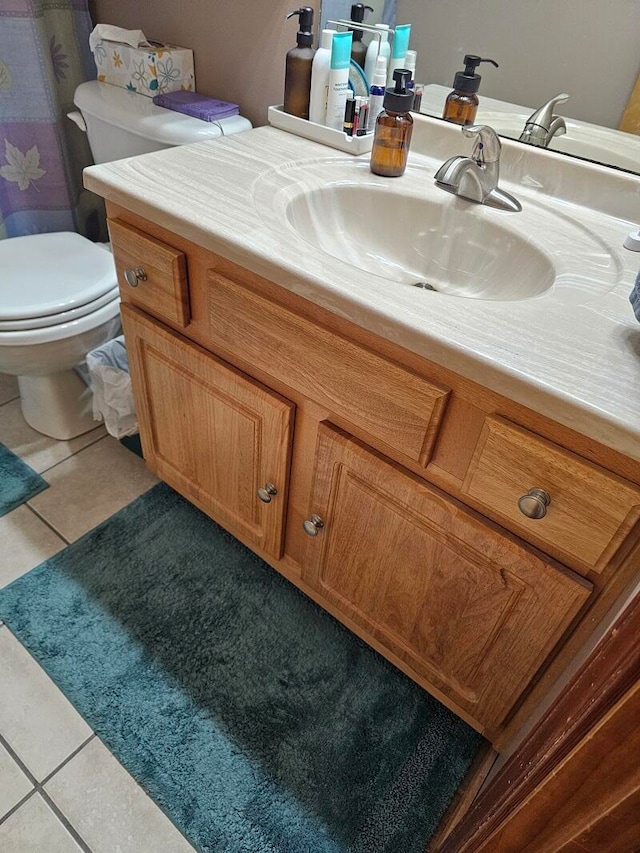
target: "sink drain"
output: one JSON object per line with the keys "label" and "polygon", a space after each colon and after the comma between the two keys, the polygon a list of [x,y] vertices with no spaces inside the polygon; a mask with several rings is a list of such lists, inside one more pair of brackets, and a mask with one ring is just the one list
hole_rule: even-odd
{"label": "sink drain", "polygon": [[416,282],[411,286],[422,289],[437,292],[437,290],[434,286],[427,282]]}

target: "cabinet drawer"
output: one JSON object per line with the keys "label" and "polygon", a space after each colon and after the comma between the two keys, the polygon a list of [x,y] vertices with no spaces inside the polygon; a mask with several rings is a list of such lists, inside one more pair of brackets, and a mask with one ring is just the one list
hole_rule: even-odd
{"label": "cabinet drawer", "polygon": [[[525,537],[556,554],[564,561],[590,570],[601,571],[614,554],[640,516],[640,488],[558,446],[498,417],[488,417],[486,421],[461,490]],[[544,517],[530,519],[519,509],[519,499],[533,488],[542,489],[551,498]]]}
{"label": "cabinet drawer", "polygon": [[259,364],[270,374],[360,429],[423,465],[428,463],[447,400],[448,390],[428,381],[407,369],[299,316],[217,273],[208,272],[208,324],[212,339],[230,353],[246,361]]}
{"label": "cabinet drawer", "polygon": [[143,308],[158,317],[184,329],[188,324],[190,317],[186,258],[184,254],[130,226],[116,220],[109,220],[109,229],[120,288],[126,300]]}

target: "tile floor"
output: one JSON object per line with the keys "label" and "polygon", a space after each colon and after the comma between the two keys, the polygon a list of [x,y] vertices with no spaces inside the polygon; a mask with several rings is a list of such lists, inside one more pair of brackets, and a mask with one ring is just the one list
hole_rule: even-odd
{"label": "tile floor", "polygon": [[[0,852],[5,853],[88,853],[187,853],[194,850],[107,749],[6,626],[0,624]],[[152,486],[156,481],[141,461],[100,428],[69,442],[54,441],[32,430],[22,419],[15,380],[0,373],[0,440],[46,478],[50,487],[0,519],[0,588],[65,547]]]}

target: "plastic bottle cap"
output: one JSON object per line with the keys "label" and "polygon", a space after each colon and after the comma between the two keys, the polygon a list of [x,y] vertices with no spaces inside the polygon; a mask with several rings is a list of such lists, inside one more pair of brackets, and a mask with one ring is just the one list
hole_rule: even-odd
{"label": "plastic bottle cap", "polygon": [[491,59],[485,58],[475,55],[465,55],[464,59],[465,67],[464,71],[456,73],[454,79],[454,91],[466,94],[474,94],[478,92],[481,81],[481,75],[475,73],[475,70],[480,63],[485,62],[492,63],[495,67],[499,67],[498,63]]}
{"label": "plastic bottle cap", "polygon": [[384,97],[383,106],[385,110],[397,113],[405,113],[411,110],[414,98],[414,92],[407,89],[407,82],[411,77],[411,72],[406,69],[395,69],[393,73],[393,78],[395,82],[395,88],[387,88]]}
{"label": "plastic bottle cap", "polygon": [[623,245],[628,250],[640,252],[640,230],[636,230],[629,233],[624,240]]}
{"label": "plastic bottle cap", "polygon": [[[357,23],[362,23],[364,19],[366,10],[373,11],[375,10],[371,7],[360,3],[356,3],[351,6],[351,12],[350,21]],[[353,39],[356,41],[361,40],[364,34],[364,30],[353,30]]]}
{"label": "plastic bottle cap", "polygon": [[336,30],[330,29],[323,29],[322,31],[320,43],[320,49],[327,50],[331,50],[332,46],[332,40]]}
{"label": "plastic bottle cap", "polygon": [[379,54],[376,61],[376,66],[372,85],[380,87],[385,87],[387,76],[387,58]]}
{"label": "plastic bottle cap", "polygon": [[299,28],[297,34],[297,43],[298,47],[304,47],[313,45],[313,22],[314,12],[313,8],[306,6],[293,11],[285,16],[287,20],[295,15],[299,16]]}

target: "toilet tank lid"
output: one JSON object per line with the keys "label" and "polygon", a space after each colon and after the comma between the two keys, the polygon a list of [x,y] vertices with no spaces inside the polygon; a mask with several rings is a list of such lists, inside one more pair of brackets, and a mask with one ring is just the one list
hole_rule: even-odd
{"label": "toilet tank lid", "polygon": [[56,232],[8,238],[0,241],[0,267],[3,283],[9,284],[0,291],[0,321],[12,321],[53,315],[93,302],[118,285],[113,256],[102,247],[73,232]]}
{"label": "toilet tank lid", "polygon": [[74,93],[74,102],[84,115],[90,115],[116,127],[166,146],[182,145],[219,137],[223,134],[219,125],[231,120],[225,118],[219,123],[207,122],[170,110],[156,106],[150,98],[108,83],[93,80],[80,84]]}

